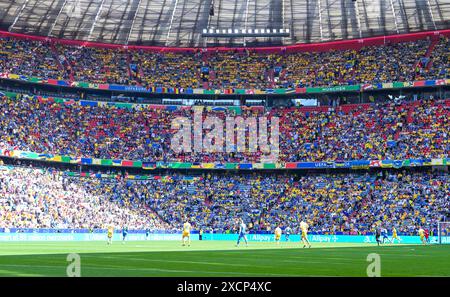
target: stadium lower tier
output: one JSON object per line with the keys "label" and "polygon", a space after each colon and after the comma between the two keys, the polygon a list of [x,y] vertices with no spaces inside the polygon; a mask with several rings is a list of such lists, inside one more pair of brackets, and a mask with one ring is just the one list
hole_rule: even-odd
{"label": "stadium lower tier", "polygon": [[207,173],[197,176],[175,173],[169,176],[140,180],[132,180],[124,177],[112,178],[92,178],[68,176],[64,171],[43,167],[0,166],[0,228],[78,228],[97,229],[112,225],[119,229],[126,225],[130,229],[179,231],[187,219],[196,231],[200,229],[222,233],[235,232],[237,218],[243,218],[250,230],[272,232],[278,225],[283,229],[290,227],[293,233],[299,232],[299,221],[307,221],[311,232],[326,234],[365,234],[372,231],[376,225],[391,230],[394,226],[400,234],[416,235],[419,227],[436,230],[438,222],[446,218],[450,204],[450,177],[448,173],[384,171],[379,173],[294,175],[290,173]]}
{"label": "stadium lower tier", "polygon": [[[448,137],[450,129],[450,100],[427,100],[398,103],[362,104],[353,104],[336,107],[296,108],[275,108],[267,112],[263,107],[241,108],[228,108],[198,107],[197,116],[194,107],[180,106],[169,109],[162,105],[129,105],[123,108],[111,103],[101,102],[82,103],[74,100],[62,101],[36,96],[19,95],[13,98],[4,95],[0,100],[0,149],[28,151],[40,154],[65,155],[76,158],[90,158],[174,162],[234,162],[241,163],[258,162],[265,163],[268,158],[259,141],[257,146],[252,145],[252,135],[260,136],[265,132],[273,145],[270,150],[280,152],[267,163],[363,160],[396,160],[450,157],[450,141]],[[258,124],[261,119],[267,120],[266,130],[261,124],[254,125],[255,129],[243,126],[248,120]],[[205,145],[208,135],[214,136],[214,144],[208,150]],[[174,121],[181,118],[192,126],[177,126]],[[243,118],[243,125],[228,123]],[[235,149],[239,142],[245,144],[241,150]],[[178,143],[173,135],[183,134]],[[186,139],[187,147],[180,145]],[[200,136],[195,133],[198,126]],[[277,117],[280,124],[274,123]],[[199,142],[201,149],[196,149]],[[182,151],[174,150],[182,147]]]}

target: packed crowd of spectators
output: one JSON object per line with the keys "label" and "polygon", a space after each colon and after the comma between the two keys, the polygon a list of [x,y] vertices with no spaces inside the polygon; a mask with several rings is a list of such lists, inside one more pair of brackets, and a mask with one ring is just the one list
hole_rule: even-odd
{"label": "packed crowd of spectators", "polygon": [[158,215],[137,200],[131,200],[112,184],[109,186],[96,179],[86,181],[79,179],[67,180],[59,172],[54,170],[16,167],[12,169],[4,166],[0,166],[0,228],[57,228],[62,229],[66,228],[75,229],[81,228],[90,229],[104,229],[109,225],[113,225],[119,228],[126,226],[135,229],[144,229],[148,228],[164,230],[168,225],[159,219]]}
{"label": "packed crowd of spectators", "polygon": [[[37,41],[18,40],[2,37],[0,41],[0,73],[9,73],[21,75],[97,83],[109,83],[150,87],[202,88],[206,89],[251,88],[257,89],[347,85],[400,81],[412,81],[416,79],[450,78],[448,58],[448,39],[443,37],[432,53],[431,58],[427,57],[427,52],[433,42],[428,39],[406,42],[364,47],[360,49],[319,52],[273,53],[268,54],[258,53],[253,50],[218,52],[200,50],[190,53],[161,52],[138,50],[114,49],[44,43]],[[432,66],[422,65],[423,59],[429,59]]]}
{"label": "packed crowd of spectators", "polygon": [[418,226],[426,226],[433,230],[437,222],[446,217],[449,207],[450,179],[448,173],[412,172],[377,174],[325,174],[298,176],[291,174],[260,173],[232,174],[207,173],[189,180],[176,173],[168,178],[145,180],[69,177],[59,170],[14,167],[0,171],[0,228],[11,227],[29,227],[100,228],[106,224],[128,225],[130,229],[165,229],[169,231],[179,230],[185,221],[190,221],[195,230],[202,229],[215,232],[236,232],[236,218],[243,218],[252,232],[272,232],[277,226],[290,227],[297,233],[300,220],[308,221],[311,231],[323,234],[364,234],[372,231],[376,223],[390,230],[394,226],[400,233],[417,235]]}
{"label": "packed crowd of spectators", "polygon": [[[137,105],[131,109],[114,107],[106,104],[99,106],[82,106],[73,102],[57,103],[39,98],[25,96],[21,98],[2,97],[0,101],[0,148],[10,150],[21,150],[45,154],[66,155],[76,158],[92,158],[173,162],[260,162],[264,163],[267,155],[260,148],[253,152],[249,150],[249,134],[246,132],[246,148],[244,152],[231,152],[226,149],[226,126],[224,121],[223,144],[223,152],[195,151],[191,144],[192,152],[176,152],[173,148],[174,135],[178,130],[171,122],[177,117],[185,117],[193,122],[194,113],[190,107],[180,107],[175,110],[168,110],[163,106]],[[399,103],[380,103],[321,108],[315,111],[311,109],[306,110],[298,107],[282,108],[275,108],[270,111],[255,107],[242,109],[242,118],[266,116],[269,120],[276,116],[280,119],[279,155],[274,162],[288,162],[402,159],[448,158],[450,154],[449,130],[450,126],[450,100],[422,100]],[[235,111],[223,108],[219,110],[203,108],[203,116],[215,116],[223,120],[228,116],[236,116]],[[271,130],[270,121],[267,130],[270,139]],[[209,130],[203,128],[203,137]],[[192,141],[197,141],[192,134]]]}
{"label": "packed crowd of spectators", "polygon": [[69,77],[59,61],[60,57],[52,50],[52,44],[44,42],[5,38],[0,38],[0,73],[7,73],[27,76],[30,77],[38,77],[44,79],[68,79]]}

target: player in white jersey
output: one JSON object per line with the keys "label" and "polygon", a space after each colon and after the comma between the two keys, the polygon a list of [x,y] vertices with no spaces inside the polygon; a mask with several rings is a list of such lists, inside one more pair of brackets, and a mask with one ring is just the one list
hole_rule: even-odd
{"label": "player in white jersey", "polygon": [[285,229],[285,240],[288,241],[289,241],[290,233],[291,235],[292,230],[288,225]]}
{"label": "player in white jersey", "polygon": [[239,227],[239,236],[236,245],[237,248],[239,246],[241,238],[242,239],[244,239],[246,246],[248,246],[248,242],[246,236],[246,225],[243,220],[242,218],[238,221],[240,222]]}

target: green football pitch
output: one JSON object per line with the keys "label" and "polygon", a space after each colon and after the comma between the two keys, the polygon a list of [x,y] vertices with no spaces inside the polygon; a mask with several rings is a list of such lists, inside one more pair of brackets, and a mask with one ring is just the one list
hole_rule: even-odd
{"label": "green football pitch", "polygon": [[261,277],[306,276],[367,276],[366,271],[370,262],[366,259],[370,253],[377,253],[380,257],[381,276],[450,276],[450,245],[432,245],[428,246],[412,245],[386,245],[379,247],[373,244],[315,243],[312,248],[303,248],[298,242],[282,243],[278,246],[274,243],[268,242],[260,243],[250,242],[248,247],[243,246],[235,247],[232,241],[194,241],[190,247],[184,247],[177,241],[129,241],[124,244],[116,242],[109,246],[104,242],[0,242],[0,276],[66,276],[67,267],[71,262],[67,261],[68,254],[77,253],[80,257],[81,276],[163,276],[167,277],[184,276],[242,277],[257,276]]}

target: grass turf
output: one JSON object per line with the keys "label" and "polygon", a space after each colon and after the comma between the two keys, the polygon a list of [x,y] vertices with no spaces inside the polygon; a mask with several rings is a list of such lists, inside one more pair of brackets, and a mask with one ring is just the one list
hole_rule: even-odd
{"label": "grass turf", "polygon": [[81,276],[214,276],[218,277],[273,276],[366,276],[366,269],[370,263],[366,261],[368,253],[378,253],[381,258],[381,276],[450,276],[450,246],[442,245],[423,246],[415,245],[387,245],[379,247],[373,244],[359,244],[315,243],[312,248],[302,248],[298,242],[282,243],[278,246],[273,243],[250,242],[248,247],[235,247],[232,241],[194,241],[190,247],[182,247],[179,241],[138,241],[125,243],[115,242],[110,247],[103,242],[0,242],[0,276],[66,276],[66,270],[69,263],[66,259],[69,253],[79,253],[81,258]]}

